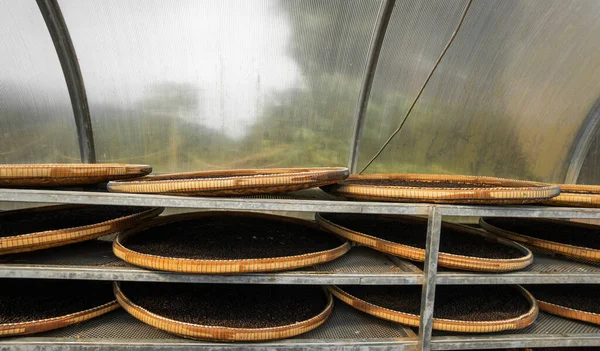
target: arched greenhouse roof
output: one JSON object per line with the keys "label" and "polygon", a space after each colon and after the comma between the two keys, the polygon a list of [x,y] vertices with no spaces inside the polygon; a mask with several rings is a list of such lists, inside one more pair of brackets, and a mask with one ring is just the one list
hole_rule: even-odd
{"label": "arched greenhouse roof", "polygon": [[[212,1],[55,0],[23,1],[0,0],[0,163],[91,161],[152,164],[156,173],[216,169],[347,165],[354,152],[357,156],[353,168],[360,171],[396,130],[458,24],[467,1],[410,0],[396,1],[394,7],[384,0],[294,1],[290,0]],[[463,24],[402,128],[364,173],[394,172],[490,175],[561,183],[572,182],[599,184],[600,140],[598,130],[600,115],[600,2],[595,0],[474,1],[465,16]],[[358,122],[361,128],[355,141],[353,131]],[[368,103],[360,105],[361,92]]]}

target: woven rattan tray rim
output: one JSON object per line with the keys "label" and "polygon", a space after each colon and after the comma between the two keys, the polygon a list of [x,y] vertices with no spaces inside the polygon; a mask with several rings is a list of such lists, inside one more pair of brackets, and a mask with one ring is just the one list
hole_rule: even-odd
{"label": "woven rattan tray rim", "polygon": [[[492,321],[464,321],[451,319],[433,318],[433,330],[440,330],[459,332],[471,327],[483,327],[483,329],[477,332],[483,333],[491,331],[485,326],[494,325],[493,331],[507,330],[510,324],[520,322],[525,324],[521,328],[531,324],[537,316],[538,312],[538,307],[537,302],[533,296],[525,289],[519,285],[511,285],[517,289],[532,305],[529,311],[520,316],[509,319]],[[375,313],[382,311],[391,316],[395,316],[406,321],[401,323],[411,326],[419,326],[420,322],[420,315],[397,311],[376,305],[356,297],[348,293],[336,286],[327,286],[331,293],[342,301],[349,304],[346,300],[351,301],[357,301],[372,308]],[[452,328],[439,327],[444,324],[447,323],[455,324]],[[363,312],[374,315],[379,318],[384,318],[375,314],[362,310]],[[398,321],[394,319],[387,319],[397,323]],[[461,323],[465,327],[460,327]],[[353,305],[350,306],[359,309]],[[471,329],[469,332],[473,332]]]}
{"label": "woven rattan tray rim", "polygon": [[[479,220],[480,227],[493,234],[528,245],[546,250],[563,255],[568,257],[591,260],[600,260],[600,250],[560,243],[533,237],[509,231],[495,226],[486,222],[486,217],[481,217]],[[537,218],[528,220],[553,223],[559,223],[577,227],[600,229],[598,226],[592,224],[575,222],[553,219],[543,219]],[[579,254],[573,252],[573,250],[582,252]]]}
{"label": "woven rattan tray rim", "polygon": [[600,186],[596,185],[569,184],[555,184],[560,187],[561,191],[561,192],[568,193],[591,194],[600,194]]}
{"label": "woven rattan tray rim", "polygon": [[[116,299],[106,303],[92,308],[60,316],[45,319],[23,322],[0,324],[0,336],[19,335],[29,334],[33,332],[25,332],[11,333],[9,332],[16,329],[31,328],[36,328],[34,333],[61,328],[72,324],[81,322],[109,312],[119,308],[119,305]],[[57,327],[53,327],[45,324],[52,324],[61,324]]]}
{"label": "woven rattan tray rim", "polygon": [[[116,218],[109,220],[88,225],[52,230],[22,234],[13,236],[5,237],[0,236],[0,255],[7,251],[11,251],[5,253],[16,253],[20,247],[27,249],[26,251],[37,248],[39,249],[53,247],[63,242],[68,243],[78,242],[78,239],[88,240],[113,233],[121,229],[122,226],[131,221],[139,221],[157,216],[165,209],[163,208],[151,208],[144,211],[126,216]],[[10,211],[0,212],[0,219],[13,215],[32,212],[49,212],[88,207],[94,207],[91,205],[78,205],[71,204],[67,205],[45,206],[41,207],[22,209]],[[35,244],[22,244],[23,240],[32,241],[37,239],[39,242]],[[78,233],[93,231],[95,232],[79,236]]]}
{"label": "woven rattan tray rim", "polygon": [[562,192],[559,196],[555,197],[543,202],[543,204],[548,205],[557,206],[580,207],[600,207],[600,194],[590,194],[570,192]]}
{"label": "woven rattan tray rim", "polygon": [[[267,333],[278,333],[282,334],[288,332],[284,337],[289,337],[295,335],[293,331],[299,331],[303,328],[310,328],[304,331],[305,332],[315,328],[322,324],[329,316],[333,309],[333,299],[328,290],[323,288],[327,301],[325,309],[315,316],[303,321],[291,324],[274,327],[260,328],[239,328],[219,326],[212,326],[195,324],[183,322],[161,316],[133,303],[122,291],[119,286],[119,282],[114,282],[113,285],[116,298],[119,303],[128,313],[132,314],[135,318],[140,319],[134,313],[136,312],[143,316],[149,317],[152,321],[162,321],[177,326],[185,326],[189,328],[210,332],[212,330],[218,330],[230,332],[236,334],[252,334],[264,332]],[[184,337],[194,338],[194,335],[186,335],[153,325],[153,326]],[[244,338],[233,338],[231,339],[218,339],[224,341],[248,340]],[[267,339],[278,339],[276,337]],[[264,339],[254,339],[257,340],[266,340]]]}
{"label": "woven rattan tray rim", "polygon": [[[493,187],[484,189],[499,189],[512,188],[516,187],[525,189],[530,188],[534,189],[543,188],[556,188],[561,189],[556,185],[539,182],[496,177],[484,176],[456,175],[430,174],[408,174],[399,173],[397,174],[375,174],[359,175],[355,174],[351,175],[345,180],[340,182],[340,186],[346,181],[375,180],[392,180],[425,181],[444,181],[460,183],[482,183],[491,182],[512,183],[512,185]],[[463,190],[483,189],[478,187],[466,188],[436,187],[418,187],[404,186],[382,185],[360,185],[371,188],[374,187],[399,188],[414,189],[414,188],[427,189]]]}
{"label": "woven rattan tray rim", "polygon": [[[107,163],[97,163],[93,164],[79,163],[48,163],[44,164],[0,164],[0,179],[21,179],[25,178],[29,179],[34,178],[40,178],[40,176],[26,172],[13,176],[6,174],[8,172],[13,172],[21,170],[21,169],[26,170],[40,169],[44,170],[51,169],[64,169],[67,173],[77,169],[92,170],[98,172],[105,170],[106,175],[115,175],[113,172],[112,174],[107,170],[116,170],[123,169],[126,171],[117,173],[117,175],[140,174],[147,174],[151,173],[152,169],[151,165],[135,164]],[[61,175],[58,171],[59,175],[52,175],[51,178],[77,178],[82,176],[80,175]],[[99,176],[97,173],[93,176]]]}
{"label": "woven rattan tray rim", "polygon": [[[533,200],[549,198],[560,195],[560,188],[555,185],[538,182],[481,176],[426,174],[370,174],[366,175],[351,175],[346,180],[324,188],[324,190],[349,197],[355,197],[363,199],[370,197],[377,199],[389,198],[388,199],[426,200],[450,202],[455,201],[484,201]],[[488,187],[484,188],[472,187],[459,188],[437,187],[419,187],[384,185],[374,185],[346,184],[345,181],[356,181],[358,180],[402,180],[425,181],[444,181],[462,183],[502,183],[497,187]],[[389,189],[393,191],[384,195],[372,193],[378,189]],[[507,196],[516,191],[520,192],[520,196]],[[449,195],[441,196],[440,190]]]}
{"label": "woven rattan tray rim", "polygon": [[[113,251],[115,255],[124,260],[133,264],[138,265],[127,259],[127,256],[151,260],[158,259],[173,263],[182,262],[189,262],[197,266],[218,266],[219,263],[228,264],[237,264],[241,265],[248,264],[268,264],[268,261],[293,259],[291,260],[303,260],[305,259],[316,260],[320,257],[329,257],[329,261],[337,258],[348,252],[351,248],[350,242],[328,231],[324,231],[319,226],[312,222],[296,218],[259,213],[249,212],[227,211],[203,211],[165,216],[154,220],[127,231],[121,232],[115,239],[113,243]],[[341,245],[333,249],[306,254],[276,257],[243,259],[201,259],[179,258],[170,257],[141,253],[127,248],[122,242],[129,237],[149,228],[185,220],[198,219],[214,215],[226,215],[234,217],[240,215],[271,220],[278,220],[311,227],[315,229],[323,231],[324,235],[333,235],[340,240]],[[255,272],[263,272],[273,270],[286,270],[308,266],[316,263],[310,263],[306,265],[285,267],[259,270]],[[250,270],[240,270],[238,271],[227,271],[227,273],[253,272]],[[154,269],[160,269],[154,264],[150,264],[143,267]],[[279,265],[277,262],[273,262],[273,266]],[[190,272],[190,270],[181,270],[181,272]],[[199,271],[205,272],[205,270],[201,269]]]}
{"label": "woven rattan tray rim", "polygon": [[600,314],[587,311],[580,310],[544,301],[536,298],[539,307],[542,311],[553,314],[558,315],[565,318],[574,319],[596,324],[600,324]]}
{"label": "woven rattan tray rim", "polygon": [[[438,261],[438,265],[453,268],[457,268],[455,261],[460,260],[467,261],[473,261],[473,264],[464,263],[459,266],[463,269],[468,268],[480,271],[493,271],[493,269],[484,269],[476,264],[495,263],[509,265],[502,271],[515,270],[525,268],[533,262],[533,255],[528,248],[520,244],[507,239],[499,238],[484,232],[465,226],[446,222],[442,222],[442,227],[451,228],[455,230],[459,230],[469,234],[490,239],[504,245],[511,246],[526,255],[520,258],[508,259],[495,259],[439,252]],[[396,256],[399,254],[369,244],[369,240],[382,242],[389,246],[410,252],[411,256],[398,256],[404,258],[424,261],[426,251],[423,249],[397,243],[370,235],[355,231],[332,222],[322,217],[320,213],[315,214],[317,223],[327,229],[341,236],[379,251]],[[427,220],[412,216],[397,215],[389,217],[398,217],[412,220],[425,221]]]}
{"label": "woven rattan tray rim", "polygon": [[[299,185],[289,179],[291,177],[301,177],[301,183],[315,187],[333,183],[345,179],[349,173],[348,169],[343,167],[323,167],[321,168],[290,168],[268,169],[244,169],[178,173],[149,176],[125,180],[109,182],[107,186],[109,191],[120,192],[165,193],[173,194],[188,192],[205,192],[257,188],[265,189],[286,186]],[[251,181],[259,178],[263,184],[256,184]],[[249,181],[249,184],[239,184],[244,181]],[[265,179],[271,180],[267,183]]]}

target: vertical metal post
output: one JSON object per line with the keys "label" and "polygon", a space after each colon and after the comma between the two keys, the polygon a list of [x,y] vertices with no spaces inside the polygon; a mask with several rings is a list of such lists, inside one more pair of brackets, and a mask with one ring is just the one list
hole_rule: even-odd
{"label": "vertical metal post", "polygon": [[359,150],[359,141],[364,120],[366,113],[372,85],[380,53],[390,18],[395,4],[395,0],[383,0],[381,5],[373,34],[371,38],[369,51],[361,83],[355,114],[352,139],[348,164],[348,167],[351,173],[356,173]]}
{"label": "vertical metal post", "polygon": [[81,160],[85,163],[96,163],[95,148],[92,127],[86,92],[77,57],[65,22],[60,9],[59,5],[56,0],[37,0],[37,4],[44,19],[54,44],[63,72],[69,93],[75,120],[77,130]]}
{"label": "vertical metal post", "polygon": [[428,221],[426,241],[426,253],[424,267],[424,278],[422,291],[420,317],[419,338],[420,349],[427,351],[431,350],[431,336],[432,332],[436,282],[438,257],[441,234],[441,221],[442,217],[441,210],[435,206],[430,208]]}
{"label": "vertical metal post", "polygon": [[577,183],[581,169],[592,143],[593,138],[597,135],[597,133],[600,128],[600,98],[596,100],[594,105],[588,114],[579,133],[571,154],[571,158],[569,164],[565,180],[565,184],[573,184]]}

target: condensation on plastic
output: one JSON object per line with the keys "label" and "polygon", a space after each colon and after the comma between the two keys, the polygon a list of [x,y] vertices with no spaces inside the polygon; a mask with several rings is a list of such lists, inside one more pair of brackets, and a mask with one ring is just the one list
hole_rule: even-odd
{"label": "condensation on plastic", "polygon": [[151,164],[157,173],[198,170],[269,167],[346,166],[355,107],[370,41],[380,2],[356,0],[316,1],[230,1],[123,1],[59,0],[79,58],[82,74],[86,85],[99,161],[144,163]]}
{"label": "condensation on plastic", "polygon": [[64,77],[54,46],[42,16],[35,1],[18,1],[0,0],[0,163],[73,162],[81,162],[80,158],[74,119],[69,96]]}
{"label": "condensation on plastic", "polygon": [[[580,129],[590,109],[600,95],[600,1],[525,0],[513,1],[496,0],[492,1],[474,1],[459,33],[428,85],[404,127],[367,172],[411,172],[485,175],[558,182],[563,182]],[[361,143],[359,169],[368,161],[397,126],[456,25],[466,1],[401,1],[396,6],[386,38],[374,84]]]}

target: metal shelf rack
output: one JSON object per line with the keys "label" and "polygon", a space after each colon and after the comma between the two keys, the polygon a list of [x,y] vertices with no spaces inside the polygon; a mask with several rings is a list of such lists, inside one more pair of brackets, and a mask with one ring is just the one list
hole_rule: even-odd
{"label": "metal shelf rack", "polygon": [[[334,261],[309,268],[292,271],[269,273],[218,275],[183,274],[148,270],[131,265],[117,258],[112,252],[112,242],[97,240],[24,254],[0,257],[0,278],[76,279],[161,282],[224,283],[337,285],[350,284],[377,285],[420,285],[423,281],[423,271],[412,263],[395,257],[389,256],[365,247],[357,246],[345,255]],[[438,269],[437,284],[536,284],[551,283],[576,284],[589,283],[600,284],[600,266],[565,260],[558,257],[536,253],[533,265],[521,271],[493,274],[447,270],[442,268]]]}
{"label": "metal shelf rack", "polygon": [[[379,351],[396,350],[417,350],[418,340],[414,330],[394,323],[381,320],[358,311],[342,303],[337,302],[332,315],[324,325],[308,333],[289,339],[265,343],[241,343],[230,344],[195,341],[181,338],[154,328],[139,321],[121,309],[81,324],[32,336],[7,339],[0,342],[0,350],[24,351],[100,350],[205,350],[218,351],[241,350],[328,350],[361,351],[366,349]],[[467,335],[434,333],[431,346],[435,350],[496,347],[494,348],[515,347],[577,346],[600,346],[600,327],[563,319],[542,312],[534,325],[523,330],[480,335],[472,334]]]}
{"label": "metal shelf rack", "polygon": [[58,248],[25,255],[13,255],[0,258],[0,277],[156,281],[168,282],[286,284],[354,284],[423,285],[420,332],[370,317],[338,302],[333,317],[321,328],[293,339],[266,343],[244,344],[217,344],[181,339],[145,325],[121,311],[75,326],[30,337],[0,340],[0,350],[52,350],[67,347],[71,350],[162,349],[201,349],[205,350],[256,349],[357,350],[366,347],[377,349],[454,349],[571,346],[600,346],[600,328],[541,313],[535,325],[517,332],[474,335],[432,333],[431,327],[436,284],[532,284],[581,283],[600,284],[600,267],[589,264],[573,262],[542,254],[536,254],[534,264],[523,271],[500,274],[484,274],[436,269],[442,216],[501,216],[600,219],[600,209],[546,207],[542,206],[475,206],[343,201],[315,189],[279,196],[239,198],[204,198],[112,193],[92,191],[1,189],[0,201],[47,203],[71,203],[230,210],[404,214],[428,216],[426,259],[422,270],[410,263],[363,247],[355,247],[348,254],[333,262],[297,271],[274,273],[235,275],[192,275],[150,271],[125,264],[112,255],[110,242],[96,241],[78,244],[77,250]]}

